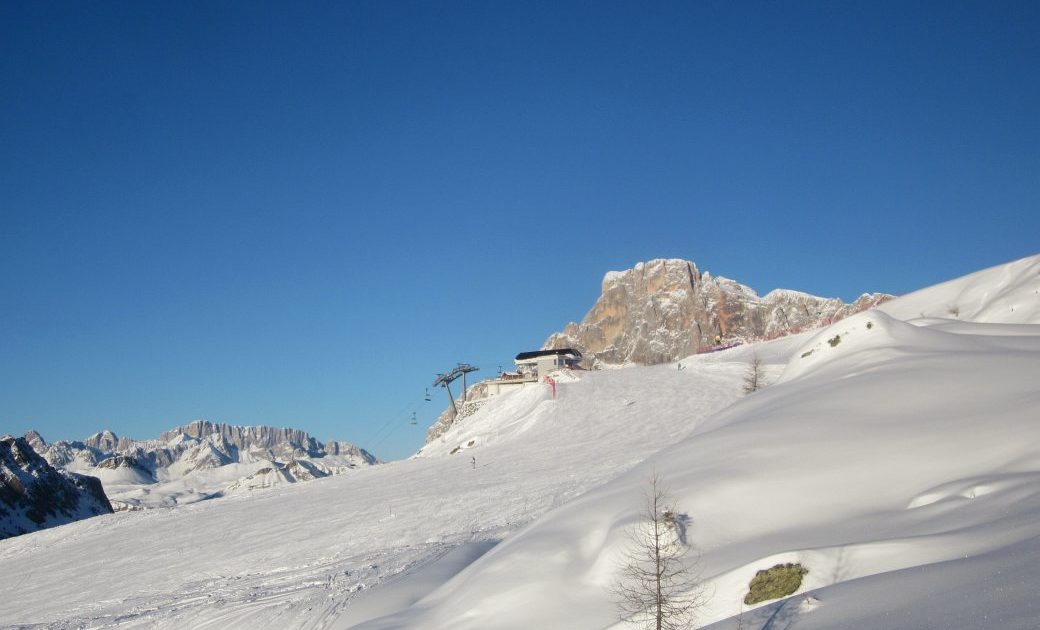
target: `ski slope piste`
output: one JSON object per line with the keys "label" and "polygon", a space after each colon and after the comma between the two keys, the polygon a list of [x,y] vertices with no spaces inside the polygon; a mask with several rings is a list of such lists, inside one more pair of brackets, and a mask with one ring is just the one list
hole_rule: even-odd
{"label": "ski slope piste", "polygon": [[[1040,256],[1034,256],[918,291],[811,333],[683,359],[683,371],[676,364],[585,373],[558,373],[556,400],[545,387],[527,388],[495,398],[411,458],[325,479],[177,507],[102,516],[0,542],[4,593],[3,626],[50,627],[536,629],[617,629],[637,627],[633,620],[620,620],[611,594],[633,528],[638,526],[648,478],[656,472],[686,518],[687,559],[706,596],[696,624],[713,628],[1036,628],[1040,614]],[[783,563],[797,563],[807,570],[797,590],[784,598],[743,605],[755,573]],[[745,373],[757,355],[767,387],[746,396],[742,390]]]}

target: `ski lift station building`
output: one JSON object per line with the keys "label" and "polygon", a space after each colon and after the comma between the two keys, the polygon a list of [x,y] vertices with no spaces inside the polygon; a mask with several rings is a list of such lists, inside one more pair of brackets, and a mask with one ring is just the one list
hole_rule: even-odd
{"label": "ski lift station building", "polygon": [[516,368],[515,372],[501,374],[499,378],[488,381],[487,395],[492,396],[518,389],[531,384],[537,384],[543,376],[560,369],[580,369],[582,355],[580,351],[569,348],[523,352],[517,355],[514,361]]}

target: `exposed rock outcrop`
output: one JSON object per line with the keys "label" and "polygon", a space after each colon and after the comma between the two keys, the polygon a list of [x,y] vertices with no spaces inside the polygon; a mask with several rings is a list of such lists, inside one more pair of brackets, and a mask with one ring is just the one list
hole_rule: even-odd
{"label": "exposed rock outcrop", "polygon": [[464,398],[456,401],[457,412],[453,413],[450,406],[441,412],[434,424],[428,429],[425,443],[429,443],[439,437],[458,421],[462,420],[474,413],[487,402],[488,391],[486,382],[479,382],[467,388]]}
{"label": "exposed rock outcrop", "polygon": [[95,478],[57,470],[38,454],[26,439],[5,435],[0,440],[0,539],[63,524],[113,511],[99,481]]}
{"label": "exposed rock outcrop", "polygon": [[336,441],[329,441],[324,444],[324,451],[326,455],[346,457],[356,465],[374,464],[378,463],[378,459],[374,455],[359,447],[348,442]]}
{"label": "exposed rock outcrop", "polygon": [[314,461],[304,460],[294,460],[288,463],[272,462],[271,466],[263,467],[252,474],[229,485],[225,490],[224,494],[234,494],[273,487],[278,485],[308,481],[329,476],[330,472]]}
{"label": "exposed rock outcrop", "polygon": [[113,470],[117,470],[121,468],[132,469],[144,472],[148,472],[134,457],[125,455],[114,455],[103,460],[97,464],[97,468],[105,468]]}
{"label": "exposed rock outcrop", "polygon": [[822,298],[795,291],[777,289],[761,297],[751,288],[729,279],[699,271],[693,262],[676,259],[659,259],[638,264],[631,270],[607,273],[603,281],[601,296],[581,322],[568,324],[563,332],[552,334],[543,347],[547,349],[573,347],[583,352],[587,361],[594,365],[655,364],[677,360],[718,344],[768,339],[824,325],[881,303],[893,297],[885,294],[864,294],[850,305],[833,298]]}

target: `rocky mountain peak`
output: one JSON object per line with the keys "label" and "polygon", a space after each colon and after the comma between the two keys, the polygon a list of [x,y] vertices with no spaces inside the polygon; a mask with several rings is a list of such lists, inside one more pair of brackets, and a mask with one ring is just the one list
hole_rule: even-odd
{"label": "rocky mountain peak", "polygon": [[34,430],[30,430],[23,436],[26,441],[33,449],[37,454],[41,453],[43,449],[47,447],[47,444],[41,434]]}
{"label": "rocky mountain peak", "polygon": [[56,470],[34,450],[26,439],[6,435],[0,438],[0,539],[70,522],[91,516],[112,512],[112,508],[99,481],[95,478]]}
{"label": "rocky mountain peak", "polygon": [[551,335],[543,347],[547,349],[573,347],[582,351],[588,361],[599,365],[653,364],[673,361],[713,346],[778,337],[832,322],[890,299],[886,294],[864,294],[851,305],[834,298],[821,298],[800,292],[780,289],[761,297],[751,288],[731,279],[700,271],[694,262],[678,259],[657,259],[637,264],[629,270],[608,272],[603,279],[601,296],[580,323],[569,323],[562,332]]}
{"label": "rocky mountain peak", "polygon": [[85,446],[104,452],[108,452],[126,449],[133,445],[134,440],[127,438],[119,438],[116,434],[109,430],[104,430],[90,436],[83,441]]}

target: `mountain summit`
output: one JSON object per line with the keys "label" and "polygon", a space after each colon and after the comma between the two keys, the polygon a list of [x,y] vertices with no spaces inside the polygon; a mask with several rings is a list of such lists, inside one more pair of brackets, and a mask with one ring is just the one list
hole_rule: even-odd
{"label": "mountain summit", "polygon": [[718,345],[774,338],[829,324],[893,298],[889,295],[876,293],[864,294],[851,304],[832,298],[823,298],[796,291],[777,289],[761,297],[751,288],[729,279],[698,270],[694,262],[678,259],[655,259],[628,270],[608,272],[603,279],[602,294],[581,322],[568,324],[563,331],[550,336],[544,345],[545,349],[578,348],[593,365],[656,364],[677,360]]}

